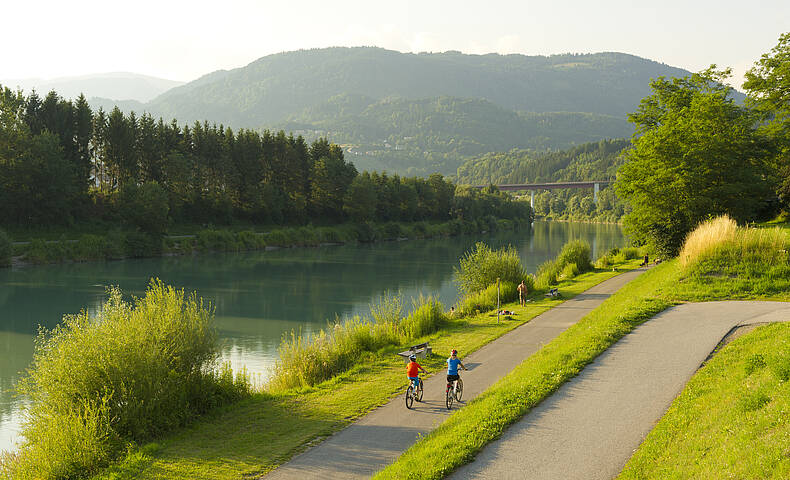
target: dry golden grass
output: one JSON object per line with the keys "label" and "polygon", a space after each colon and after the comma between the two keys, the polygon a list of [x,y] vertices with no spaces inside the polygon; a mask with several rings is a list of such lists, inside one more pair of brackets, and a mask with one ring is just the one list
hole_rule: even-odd
{"label": "dry golden grass", "polygon": [[706,254],[714,250],[718,246],[727,242],[735,240],[738,229],[735,221],[728,216],[724,215],[702,223],[694,230],[687,237],[679,255],[679,262],[681,266],[685,267],[689,265]]}

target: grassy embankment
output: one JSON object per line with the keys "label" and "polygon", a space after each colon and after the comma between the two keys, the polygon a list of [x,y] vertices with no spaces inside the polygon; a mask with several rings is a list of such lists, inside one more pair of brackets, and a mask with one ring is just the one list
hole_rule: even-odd
{"label": "grassy embankment", "polygon": [[[215,251],[231,252],[261,250],[273,247],[300,247],[327,244],[365,243],[405,238],[430,238],[490,231],[518,229],[528,224],[489,216],[475,221],[452,220],[447,222],[383,223],[344,224],[332,226],[274,227],[262,231],[246,226],[219,228],[207,228],[191,226],[178,226],[171,229],[170,236],[155,236],[136,231],[126,231],[115,228],[98,229],[94,226],[82,227],[75,232],[66,230],[36,231],[19,230],[10,232],[14,241],[27,243],[14,245],[12,255],[23,262],[36,264],[106,260],[147,257],[169,254],[179,255]],[[0,256],[4,243],[0,237]],[[1,256],[0,266],[4,266]]]}
{"label": "grassy embankment", "polygon": [[[471,462],[482,448],[583,368],[624,335],[662,310],[680,302],[751,298],[790,300],[790,263],[787,252],[790,247],[790,237],[781,230],[736,229],[731,221],[719,219],[703,226],[691,236],[680,258],[659,265],[627,285],[579,322],[547,345],[409,449],[394,463],[378,473],[377,478],[442,478],[459,466]],[[773,465],[755,459],[735,461],[736,456],[749,457],[751,450],[736,450],[732,436],[738,435],[738,423],[728,424],[724,412],[718,410],[723,420],[723,431],[701,429],[694,435],[686,435],[684,423],[676,421],[675,437],[684,438],[692,445],[677,445],[677,456],[669,458],[663,445],[649,449],[655,457],[645,460],[649,464],[661,464],[664,473],[673,472],[677,463],[702,461],[715,464],[709,471],[719,478],[739,477],[737,463],[759,465],[759,473],[745,477],[764,478],[774,472]],[[734,387],[743,398],[740,419],[755,422],[754,414],[745,410],[761,411],[759,424],[777,428],[765,430],[751,428],[760,452],[771,451],[773,462],[787,468],[786,440],[790,430],[787,423],[776,418],[785,402],[778,393],[766,400],[755,380],[747,380]],[[721,450],[728,455],[706,455],[707,438],[715,434]],[[654,478],[648,469],[640,466],[634,478]],[[787,328],[771,327],[773,333],[788,333]],[[786,353],[789,337],[785,336],[780,340]],[[759,365],[760,360],[745,358],[745,363]],[[696,389],[689,396],[699,396],[701,391]],[[735,378],[745,378],[742,370]]]}
{"label": "grassy embankment", "polygon": [[[790,325],[782,323],[760,327],[728,344],[700,369],[629,461],[619,478],[790,478],[790,422],[787,416],[790,404]],[[747,269],[766,272],[755,285],[755,289],[771,298],[788,300],[790,285],[787,266],[787,252],[790,242],[775,231],[750,231],[752,246],[746,245],[748,237],[729,245],[717,245],[700,261],[708,272],[717,272],[729,287],[739,292],[745,291],[750,278],[742,277]],[[748,260],[733,268],[733,260],[743,254]],[[767,268],[756,265],[761,259],[767,264]],[[744,246],[741,250],[733,247],[739,243]],[[784,224],[785,236],[789,233]],[[764,238],[758,243],[761,233]]]}
{"label": "grassy embankment", "polygon": [[[262,474],[273,469],[310,444],[338,430],[403,391],[405,386],[402,360],[394,354],[405,346],[386,342],[380,347],[374,340],[396,335],[392,328],[382,327],[384,334],[373,334],[351,322],[339,344],[350,344],[362,338],[373,351],[359,351],[353,361],[341,354],[346,349],[327,346],[313,350],[310,346],[327,341],[329,335],[319,334],[304,346],[294,339],[283,344],[285,375],[278,375],[265,393],[258,393],[233,405],[219,409],[174,434],[138,448],[132,448],[124,460],[94,478],[109,479],[188,478],[231,479]],[[400,334],[412,338],[407,344],[429,341],[436,353],[455,348],[464,356],[558,304],[557,300],[547,299],[539,291],[527,307],[519,307],[517,303],[507,303],[505,308],[517,312],[511,319],[499,321],[487,311],[442,320],[435,332],[423,335],[424,323],[413,315],[401,321]],[[586,273],[560,284],[564,297],[569,298],[616,274],[608,264],[606,269]],[[315,381],[327,376],[321,369],[311,369],[309,365],[334,363],[347,370],[324,381]],[[478,296],[458,308],[473,311],[491,306],[492,300]],[[422,363],[432,373],[444,368],[444,354],[436,354]],[[384,323],[397,309],[383,302],[378,310],[378,323]],[[637,261],[626,261],[621,268],[633,268]],[[301,354],[288,355],[295,350],[301,350]],[[305,356],[315,361],[304,362]]]}

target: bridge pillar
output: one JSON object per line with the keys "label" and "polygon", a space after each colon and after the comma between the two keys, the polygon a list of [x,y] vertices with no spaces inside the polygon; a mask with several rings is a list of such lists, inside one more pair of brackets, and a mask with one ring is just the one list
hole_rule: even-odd
{"label": "bridge pillar", "polygon": [[599,183],[594,183],[594,196],[593,200],[597,205],[597,200],[598,194],[600,187]]}
{"label": "bridge pillar", "polygon": [[531,196],[530,205],[534,213],[534,203],[535,191],[533,190],[530,191]]}

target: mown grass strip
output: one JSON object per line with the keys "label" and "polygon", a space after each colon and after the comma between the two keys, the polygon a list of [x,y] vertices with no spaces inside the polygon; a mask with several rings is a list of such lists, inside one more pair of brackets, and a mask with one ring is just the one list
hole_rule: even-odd
{"label": "mown grass strip", "polygon": [[374,478],[441,479],[458,467],[471,461],[486,444],[499,437],[506,428],[555,391],[611,345],[635,327],[673,304],[672,302],[655,296],[656,286],[670,280],[676,274],[672,264],[664,264],[635,279],[576,324],[568,329],[462,409],[455,413],[437,429],[416,443],[395,462],[377,474]]}
{"label": "mown grass strip", "polygon": [[[250,399],[216,412],[173,435],[143,449],[134,449],[125,459],[94,479],[132,479],[198,478],[222,480],[261,475],[275,468],[309,445],[333,433],[402,392],[406,385],[403,361],[395,356],[396,348],[385,348],[378,352],[366,354],[348,371],[318,385],[276,394],[257,394]],[[454,347],[465,356],[561,302],[540,296],[523,308],[512,302],[502,307],[517,313],[511,321],[497,320],[490,312],[453,320],[438,331],[414,342],[430,341],[435,352],[445,352]],[[563,296],[570,298],[619,273],[607,270],[587,273],[561,285]],[[431,372],[443,372],[445,356],[436,354],[422,364]],[[634,268],[635,261],[620,270]]]}
{"label": "mown grass strip", "polygon": [[790,395],[790,324],[774,324],[759,328],[750,334],[737,339],[717,353],[691,380],[628,463],[618,479],[790,478]]}

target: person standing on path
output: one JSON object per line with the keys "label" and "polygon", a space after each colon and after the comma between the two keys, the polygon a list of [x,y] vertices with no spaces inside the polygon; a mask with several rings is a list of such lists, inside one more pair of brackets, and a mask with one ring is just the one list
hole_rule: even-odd
{"label": "person standing on path", "polygon": [[519,294],[519,298],[520,306],[524,306],[526,302],[526,296],[528,292],[528,290],[526,286],[524,281],[522,279],[522,282],[518,285],[517,290]]}

